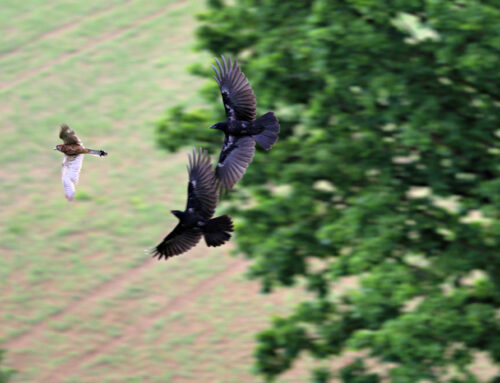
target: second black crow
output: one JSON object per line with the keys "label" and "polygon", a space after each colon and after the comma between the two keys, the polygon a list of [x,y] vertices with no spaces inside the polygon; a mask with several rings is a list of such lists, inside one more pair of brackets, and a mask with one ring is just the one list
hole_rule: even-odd
{"label": "second black crow", "polygon": [[227,119],[223,122],[219,122],[209,128],[221,130],[225,133],[224,145],[221,151],[215,173],[220,185],[221,191],[227,191],[233,187],[244,174],[254,155],[256,140],[263,149],[269,150],[278,139],[280,128],[279,121],[271,111],[256,119],[256,98],[248,81],[236,62],[232,62],[231,57],[227,61],[222,55],[222,63],[216,58],[218,68],[212,66],[215,72],[214,77],[218,84],[221,92]]}
{"label": "second black crow", "polygon": [[188,170],[189,176],[187,205],[185,211],[174,210],[170,211],[181,221],[176,226],[153,251],[153,256],[159,259],[171,257],[186,252],[197,244],[203,235],[208,246],[218,247],[230,239],[233,228],[232,220],[228,215],[212,218],[215,212],[218,197],[213,169],[207,152],[193,150],[193,155],[189,157],[189,165]]}

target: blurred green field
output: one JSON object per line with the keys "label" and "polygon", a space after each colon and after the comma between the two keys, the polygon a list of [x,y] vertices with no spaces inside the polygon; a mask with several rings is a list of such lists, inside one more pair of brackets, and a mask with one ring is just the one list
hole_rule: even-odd
{"label": "blurred green field", "polygon": [[[187,149],[171,156],[154,145],[154,122],[165,108],[180,102],[200,103],[195,94],[201,83],[186,73],[185,66],[204,59],[209,66],[211,58],[205,53],[193,51],[195,15],[203,6],[200,0],[107,0],[69,1],[5,0],[0,7],[0,106],[0,348],[8,349],[6,364],[19,370],[14,382],[246,382],[260,381],[251,372],[254,333],[267,325],[271,313],[284,312],[295,300],[293,291],[271,296],[258,295],[258,285],[244,279],[246,261],[229,256],[230,246],[213,251],[202,244],[188,254],[162,263],[152,259],[142,251],[156,244],[171,229],[175,219],[168,210],[185,206]],[[51,150],[58,142],[58,125],[67,122],[87,146],[109,152],[106,158],[85,157],[75,203],[66,202],[60,180],[61,154]],[[307,372],[299,368],[278,382],[304,382]]]}

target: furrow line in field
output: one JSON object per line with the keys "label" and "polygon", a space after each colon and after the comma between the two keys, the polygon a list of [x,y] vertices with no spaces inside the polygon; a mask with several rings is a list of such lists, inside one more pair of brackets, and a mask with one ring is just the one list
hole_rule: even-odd
{"label": "furrow line in field", "polygon": [[90,19],[98,17],[130,3],[135,0],[127,0],[123,3],[104,9],[96,10],[80,18],[76,19],[70,21],[38,35],[34,36],[30,39],[22,44],[18,45],[0,53],[0,60],[7,58],[15,54],[20,51],[26,46],[45,39],[56,36],[61,33],[64,33],[74,29],[86,21]]}
{"label": "furrow line in field", "polygon": [[172,3],[141,18],[136,20],[128,25],[109,32],[92,41],[75,51],[66,53],[53,60],[47,62],[39,67],[26,72],[22,74],[10,82],[0,85],[0,93],[3,93],[32,78],[40,74],[49,70],[53,67],[81,54],[89,52],[103,44],[111,41],[119,37],[125,33],[163,15],[165,13],[179,7],[187,1],[183,0]]}
{"label": "furrow line in field", "polygon": [[132,283],[141,277],[143,271],[149,268],[151,264],[156,263],[153,259],[148,258],[146,261],[137,266],[127,270],[113,279],[97,286],[93,291],[88,292],[85,296],[71,303],[60,311],[44,319],[36,324],[25,332],[6,342],[5,346],[10,349],[22,349],[27,347],[32,338],[35,338],[44,332],[48,330],[49,323],[57,321],[81,308],[86,306],[90,307],[97,302],[112,296],[117,292],[121,291],[125,286]]}
{"label": "furrow line in field", "polygon": [[109,355],[112,350],[121,344],[142,334],[155,323],[170,312],[179,310],[186,305],[195,300],[196,297],[205,292],[210,290],[221,281],[234,274],[243,272],[247,266],[247,262],[242,259],[237,259],[231,263],[228,267],[204,280],[185,293],[171,300],[162,308],[153,314],[127,327],[122,335],[111,340],[105,343],[100,344],[83,354],[71,359],[66,363],[56,368],[43,378],[40,382],[54,383],[61,382],[77,370],[80,366],[88,363],[100,355]]}

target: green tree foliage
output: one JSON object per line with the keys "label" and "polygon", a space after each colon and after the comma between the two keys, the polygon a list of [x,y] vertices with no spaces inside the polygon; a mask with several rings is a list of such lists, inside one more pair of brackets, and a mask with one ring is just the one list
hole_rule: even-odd
{"label": "green tree foliage", "polygon": [[[238,58],[257,95],[259,115],[273,109],[281,122],[280,140],[270,152],[259,151],[232,197],[233,214],[240,219],[236,239],[239,251],[252,259],[251,276],[261,279],[264,291],[304,281],[311,298],[299,305],[289,317],[275,319],[271,327],[258,335],[256,370],[270,380],[289,369],[300,355],[308,354],[320,360],[330,360],[348,350],[364,350],[358,360],[336,372],[320,367],[312,373],[312,381],[326,382],[336,377],[345,382],[379,382],[386,373],[392,382],[409,383],[420,381],[477,382],[472,364],[479,349],[497,364],[500,360],[500,189],[499,166],[500,142],[500,3],[488,0],[243,0],[228,4],[211,0],[198,30],[199,45],[215,54],[230,54]],[[205,128],[223,119],[223,109],[215,82],[211,80],[202,92],[210,108],[193,110],[173,109],[158,123],[159,142],[170,151],[187,144],[201,144],[217,154],[223,137]],[[332,290],[347,276],[356,276],[358,288],[341,292]],[[373,356],[388,369],[372,372],[365,359]],[[209,79],[209,62],[194,71]]]}
{"label": "green tree foliage", "polygon": [[[15,371],[11,369],[8,369],[0,368],[0,383],[6,383],[10,381]],[[5,351],[0,349],[0,363],[1,365]]]}

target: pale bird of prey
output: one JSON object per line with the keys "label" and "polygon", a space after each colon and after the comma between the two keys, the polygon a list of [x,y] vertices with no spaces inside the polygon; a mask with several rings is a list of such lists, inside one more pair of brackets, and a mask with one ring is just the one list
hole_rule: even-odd
{"label": "pale bird of prey", "polygon": [[66,198],[70,201],[74,199],[75,187],[78,182],[79,176],[82,166],[83,158],[84,154],[89,154],[102,157],[107,155],[107,153],[101,150],[96,150],[85,148],[81,140],[76,136],[75,132],[66,125],[61,125],[59,137],[63,140],[64,144],[56,146],[54,149],[59,151],[65,154],[62,164],[62,182]]}
{"label": "pale bird of prey", "polygon": [[236,61],[233,62],[231,58],[227,60],[222,55],[222,63],[216,58],[218,68],[212,66],[215,72],[214,78],[219,86],[226,114],[226,121],[217,123],[209,128],[221,130],[225,133],[225,138],[216,169],[216,177],[220,185],[221,192],[230,190],[245,173],[248,166],[253,159],[256,140],[264,150],[270,150],[277,140],[280,129],[279,121],[272,112],[268,112],[257,119],[257,105],[255,95],[246,77],[239,67]]}
{"label": "pale bird of prey", "polygon": [[228,234],[233,231],[233,224],[231,218],[227,215],[212,218],[215,213],[218,197],[217,189],[214,172],[207,151],[193,150],[193,155],[189,157],[189,164],[188,171],[189,175],[187,204],[184,211],[174,210],[170,211],[180,220],[177,225],[152,252],[154,257],[167,259],[173,256],[184,253],[196,245],[203,235],[207,246],[217,247],[229,240],[232,235]]}

